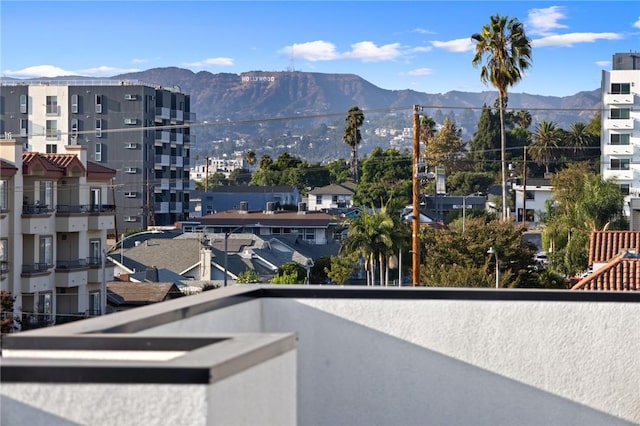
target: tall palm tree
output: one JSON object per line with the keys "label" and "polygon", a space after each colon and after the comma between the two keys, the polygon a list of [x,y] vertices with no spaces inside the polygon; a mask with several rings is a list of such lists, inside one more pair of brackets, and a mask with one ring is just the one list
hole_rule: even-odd
{"label": "tall palm tree", "polygon": [[[429,143],[435,135],[436,131],[436,122],[430,116],[426,115],[422,115],[420,118],[420,129],[419,140],[426,145],[430,144]],[[424,157],[425,150],[423,150],[423,155]]]}
{"label": "tall palm tree", "polygon": [[352,177],[354,182],[358,183],[358,161],[357,148],[361,141],[362,137],[359,129],[364,122],[365,117],[363,111],[358,106],[354,106],[349,110],[345,119],[346,125],[343,137],[343,142],[351,147],[351,153],[350,164]]}
{"label": "tall palm tree", "polygon": [[252,166],[256,164],[257,160],[257,158],[255,153],[253,150],[249,150],[246,154],[246,159],[249,165]]}
{"label": "tall palm tree", "polygon": [[472,61],[473,66],[477,67],[481,65],[485,56],[487,56],[487,62],[481,66],[480,78],[483,83],[489,83],[497,89],[499,105],[501,137],[501,171],[503,207],[502,218],[506,219],[508,215],[507,206],[506,153],[505,116],[504,112],[508,92],[508,88],[518,83],[522,78],[522,74],[531,64],[531,41],[526,35],[522,24],[515,18],[504,17],[497,14],[490,18],[490,23],[483,26],[481,32],[473,34],[470,38],[476,42],[475,49],[475,55]]}
{"label": "tall palm tree", "polygon": [[550,173],[549,167],[551,160],[555,155],[558,148],[561,144],[564,138],[564,131],[557,127],[555,123],[547,121],[543,121],[536,127],[536,131],[531,136],[531,144],[528,148],[528,151],[532,159],[539,165],[544,165],[546,174]]}
{"label": "tall palm tree", "polygon": [[571,124],[570,132],[569,130],[568,135],[568,141],[571,146],[574,154],[579,154],[587,148],[591,143],[593,136],[589,133],[587,124],[580,122],[575,122]]}
{"label": "tall palm tree", "polygon": [[523,129],[528,129],[532,122],[532,117],[529,111],[525,110],[520,110],[514,115],[514,120],[517,126]]}

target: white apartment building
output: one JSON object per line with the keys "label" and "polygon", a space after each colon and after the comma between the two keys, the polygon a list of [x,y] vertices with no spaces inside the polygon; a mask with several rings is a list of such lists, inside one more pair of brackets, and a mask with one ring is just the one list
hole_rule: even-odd
{"label": "white apartment building", "polygon": [[229,179],[231,173],[235,170],[245,168],[245,164],[244,159],[240,156],[233,158],[228,158],[225,156],[221,157],[206,157],[204,162],[196,162],[196,165],[190,169],[190,180],[197,182],[203,182],[207,176],[211,176],[217,173],[222,173],[226,179]]}
{"label": "white apartment building", "polygon": [[0,144],[0,161],[2,173],[0,183],[0,288],[15,298],[13,316],[21,320],[22,329],[47,325],[78,317],[99,315],[106,310],[106,279],[113,277],[113,266],[106,263],[104,255],[108,232],[113,232],[115,220],[114,206],[107,204],[112,180],[116,174],[115,170],[87,160],[87,148],[79,145],[62,146],[59,153],[43,153],[23,151],[23,142],[12,139],[1,139]]}
{"label": "white apartment building", "polygon": [[640,230],[640,53],[616,53],[613,57],[612,71],[602,71],[602,101],[603,107],[602,114],[601,147],[602,156],[601,167],[601,175],[604,180],[613,179],[618,183],[626,195],[625,214],[629,216],[631,230]]}

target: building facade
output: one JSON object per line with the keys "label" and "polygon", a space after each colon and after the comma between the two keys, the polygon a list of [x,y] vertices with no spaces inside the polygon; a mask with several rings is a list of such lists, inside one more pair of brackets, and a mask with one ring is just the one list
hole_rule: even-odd
{"label": "building facade", "polygon": [[87,148],[77,145],[61,146],[61,153],[23,152],[23,142],[12,140],[0,140],[0,160],[2,164],[2,176],[0,180],[0,254],[2,265],[0,272],[0,288],[15,298],[13,312],[14,318],[20,319],[22,329],[52,324],[62,318],[99,315],[104,312],[106,300],[106,277],[113,277],[113,267],[105,262],[104,252],[108,233],[114,229],[114,206],[108,203],[109,186],[117,171],[87,160]]}
{"label": "building facade", "polygon": [[116,173],[109,198],[116,207],[116,232],[120,234],[132,229],[169,225],[188,217],[190,185],[189,180],[189,161],[192,138],[188,124],[196,119],[190,111],[190,97],[176,88],[166,88],[133,81],[92,80],[36,81],[21,82],[2,80],[0,110],[0,133],[21,142],[25,150],[46,153],[59,153],[67,145],[86,146],[88,160],[115,169]]}
{"label": "building facade", "polygon": [[640,75],[640,53],[618,53],[613,56],[612,71],[603,71],[601,88],[603,109],[602,114],[601,147],[602,156],[601,167],[601,175],[604,180],[612,179],[616,181],[626,196],[625,214],[629,216],[631,230],[640,230]]}

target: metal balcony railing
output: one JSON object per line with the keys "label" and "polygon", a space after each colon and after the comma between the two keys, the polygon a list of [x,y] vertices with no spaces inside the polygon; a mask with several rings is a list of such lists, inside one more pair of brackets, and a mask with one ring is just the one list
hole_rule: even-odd
{"label": "metal balcony railing", "polygon": [[64,270],[83,269],[88,267],[87,259],[75,259],[71,260],[60,260],[56,261],[56,270]]}
{"label": "metal balcony railing", "polygon": [[40,273],[47,272],[49,268],[51,268],[53,265],[47,263],[37,262],[39,263],[23,264],[22,267],[22,273],[25,274],[35,274]]}
{"label": "metal balcony railing", "polygon": [[45,204],[23,204],[23,208],[22,213],[24,215],[31,215],[46,214],[50,213],[55,210],[49,206]]}
{"label": "metal balcony railing", "polygon": [[56,215],[65,214],[83,214],[89,212],[89,205],[77,205],[58,204],[56,207]]}

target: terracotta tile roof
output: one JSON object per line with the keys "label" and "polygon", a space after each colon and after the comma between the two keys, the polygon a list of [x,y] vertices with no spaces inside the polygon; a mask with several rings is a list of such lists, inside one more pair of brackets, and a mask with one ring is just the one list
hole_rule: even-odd
{"label": "terracotta tile roof", "polygon": [[50,154],[34,152],[23,152],[23,175],[43,174],[48,177],[59,177],[85,175],[86,169],[76,154]]}
{"label": "terracotta tile roof", "polygon": [[640,258],[637,251],[625,250],[613,258],[604,266],[585,277],[573,286],[571,290],[587,290],[610,291],[640,291]]}
{"label": "terracotta tile roof", "polygon": [[109,179],[115,177],[117,172],[116,170],[102,165],[94,162],[88,161],[87,164],[87,178],[92,179]]}
{"label": "terracotta tile roof", "polygon": [[622,250],[632,249],[640,253],[640,231],[596,231],[591,233],[590,240],[588,263],[589,265],[606,262],[618,255]]}
{"label": "terracotta tile roof", "polygon": [[13,164],[7,161],[0,159],[0,175],[4,178],[14,176],[17,172],[18,168]]}

